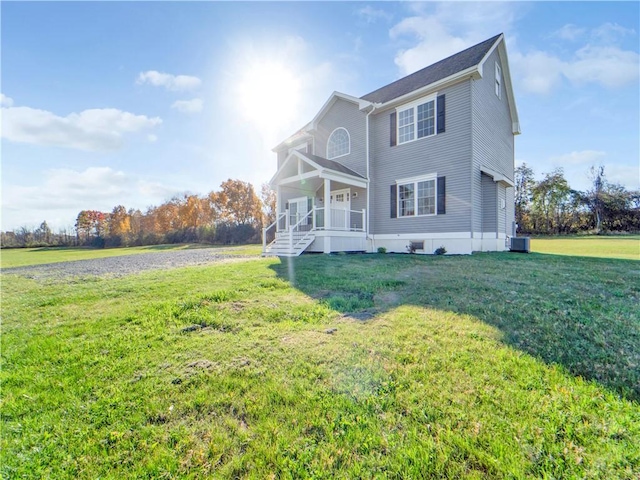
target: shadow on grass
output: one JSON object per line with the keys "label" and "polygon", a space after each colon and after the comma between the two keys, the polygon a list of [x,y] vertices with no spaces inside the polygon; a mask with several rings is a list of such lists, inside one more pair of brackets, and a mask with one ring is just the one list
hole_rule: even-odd
{"label": "shadow on grass", "polygon": [[568,257],[541,254],[485,253],[470,256],[364,255],[306,255],[296,258],[284,258],[272,267],[279,277],[290,282],[301,291],[347,316],[364,320],[402,305],[413,305],[470,315],[501,330],[505,344],[550,363],[562,365],[572,374],[595,381],[628,399],[640,402],[640,317],[637,307],[640,290],[637,262],[589,257]]}

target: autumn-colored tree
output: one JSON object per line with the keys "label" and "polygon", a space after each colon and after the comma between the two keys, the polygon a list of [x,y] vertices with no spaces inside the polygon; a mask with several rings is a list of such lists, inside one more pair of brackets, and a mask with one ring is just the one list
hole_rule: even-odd
{"label": "autumn-colored tree", "polygon": [[121,205],[114,207],[114,208],[109,216],[109,232],[110,236],[119,236],[124,238],[131,233],[131,222],[130,217],[125,207]]}
{"label": "autumn-colored tree", "polygon": [[79,240],[86,241],[92,237],[96,237],[100,238],[106,235],[108,226],[107,223],[107,214],[94,210],[82,210],[78,215],[75,226]]}
{"label": "autumn-colored tree", "polygon": [[224,222],[237,225],[242,225],[259,226],[262,221],[262,205],[253,187],[250,183],[229,179],[221,184],[221,192],[211,192],[209,196],[216,210],[219,219]]}
{"label": "autumn-colored tree", "polygon": [[263,218],[263,224],[265,227],[272,224],[276,219],[276,211],[277,207],[276,203],[276,193],[268,183],[264,183],[261,188],[261,194]]}

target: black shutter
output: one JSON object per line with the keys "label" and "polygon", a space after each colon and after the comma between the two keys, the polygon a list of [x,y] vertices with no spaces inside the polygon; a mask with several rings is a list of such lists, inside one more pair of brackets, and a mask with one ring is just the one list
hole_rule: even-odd
{"label": "black shutter", "polygon": [[437,214],[446,214],[446,186],[445,177],[437,177]]}
{"label": "black shutter", "polygon": [[390,194],[390,217],[393,218],[397,218],[397,187],[396,183],[391,185]]}
{"label": "black shutter", "polygon": [[390,116],[390,146],[396,146],[397,142],[397,133],[396,116],[396,112],[392,112]]}
{"label": "black shutter", "polygon": [[437,133],[445,133],[445,96],[444,94],[437,97]]}

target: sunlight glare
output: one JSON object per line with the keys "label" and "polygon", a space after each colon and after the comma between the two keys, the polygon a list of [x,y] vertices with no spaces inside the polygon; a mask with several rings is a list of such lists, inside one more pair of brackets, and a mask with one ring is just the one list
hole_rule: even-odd
{"label": "sunlight glare", "polygon": [[283,128],[295,118],[296,109],[299,105],[301,85],[299,80],[290,69],[279,63],[273,62],[261,62],[252,64],[244,73],[238,85],[238,97],[240,101],[241,114],[246,119],[253,122],[260,128]]}

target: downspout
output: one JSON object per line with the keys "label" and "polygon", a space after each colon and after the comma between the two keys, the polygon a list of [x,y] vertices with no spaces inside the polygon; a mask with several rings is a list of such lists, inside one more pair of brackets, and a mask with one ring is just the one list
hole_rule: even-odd
{"label": "downspout", "polygon": [[376,107],[373,103],[371,109],[366,115],[366,164],[367,188],[366,211],[367,216],[366,221],[366,237],[368,241],[370,238],[369,231],[370,233],[370,191],[371,187],[370,168],[370,157],[369,134],[369,116],[375,111]]}

